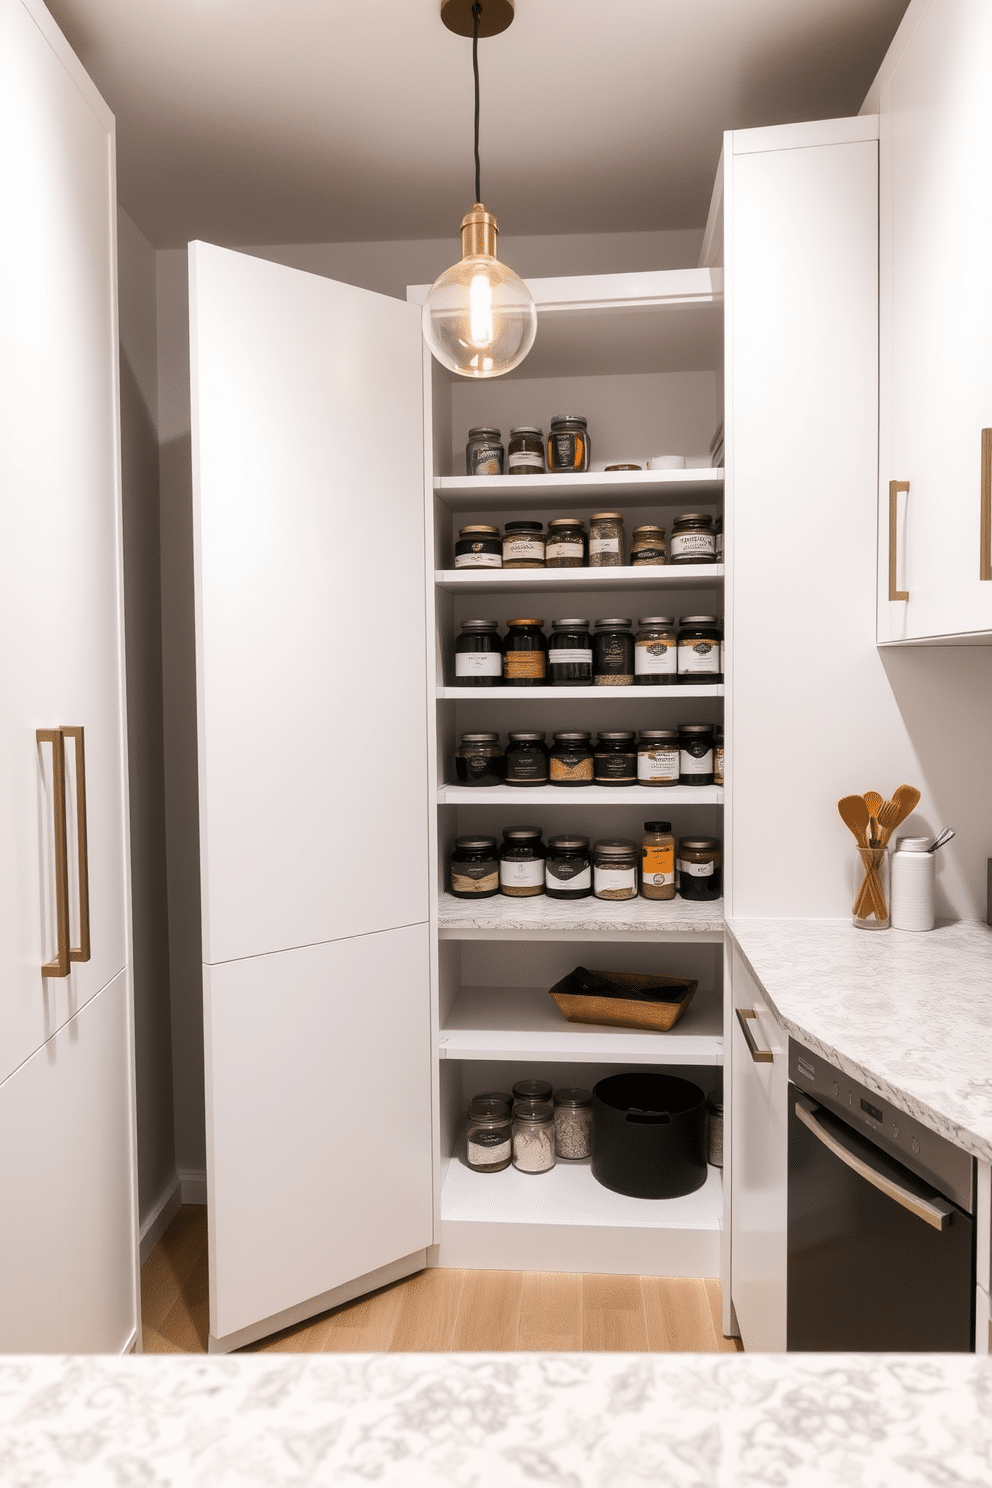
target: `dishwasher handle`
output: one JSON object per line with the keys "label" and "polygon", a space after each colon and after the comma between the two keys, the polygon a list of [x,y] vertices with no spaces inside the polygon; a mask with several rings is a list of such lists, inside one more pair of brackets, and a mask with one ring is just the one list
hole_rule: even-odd
{"label": "dishwasher handle", "polygon": [[932,1198],[913,1191],[871,1165],[864,1155],[848,1146],[837,1133],[829,1130],[816,1118],[819,1107],[798,1099],[795,1104],[795,1115],[815,1138],[845,1165],[889,1198],[937,1230],[942,1231],[950,1227],[955,1211],[954,1206],[938,1198]]}

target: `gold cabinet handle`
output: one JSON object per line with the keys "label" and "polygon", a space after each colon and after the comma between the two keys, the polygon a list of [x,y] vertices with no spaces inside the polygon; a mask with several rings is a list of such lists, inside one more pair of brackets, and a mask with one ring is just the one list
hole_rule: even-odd
{"label": "gold cabinet handle", "polygon": [[55,885],[57,940],[57,954],[54,960],[41,965],[41,972],[46,977],[67,977],[70,972],[68,881],[64,747],[62,730],[56,729],[38,729],[35,734],[38,744],[51,743],[53,752],[53,801],[55,856]]}
{"label": "gold cabinet handle", "polygon": [[897,499],[900,492],[909,493],[910,483],[902,481],[889,481],[889,532],[888,555],[888,596],[890,601],[904,601],[909,599],[909,591],[897,590]]}
{"label": "gold cabinet handle", "polygon": [[762,1049],[757,1045],[750,1027],[750,1022],[758,1017],[753,1009],[736,1008],[736,1015],[748,1049],[753,1062],[773,1062],[774,1055],[771,1049]]}
{"label": "gold cabinet handle", "polygon": [[62,728],[63,740],[72,738],[75,745],[76,771],[76,827],[78,872],[77,876],[79,900],[79,947],[69,947],[68,957],[70,961],[85,962],[90,959],[90,932],[88,866],[88,844],[86,814],[84,731],[82,726]]}
{"label": "gold cabinet handle", "polygon": [[980,532],[980,581],[992,581],[992,428],[982,429],[981,456],[981,509]]}

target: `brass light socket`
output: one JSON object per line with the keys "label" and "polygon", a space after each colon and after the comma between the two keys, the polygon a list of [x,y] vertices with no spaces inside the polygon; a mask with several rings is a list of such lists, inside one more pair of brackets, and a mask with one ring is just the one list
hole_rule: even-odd
{"label": "brass light socket", "polygon": [[[507,29],[514,19],[514,0],[482,0],[482,11],[479,24],[479,37],[483,38],[499,34]],[[446,27],[456,34],[470,38],[473,34],[472,0],[441,0],[441,18]]]}
{"label": "brass light socket", "polygon": [[499,230],[496,217],[488,213],[482,203],[475,203],[471,211],[463,218],[461,226],[462,246],[462,257],[482,255],[496,258],[496,238]]}

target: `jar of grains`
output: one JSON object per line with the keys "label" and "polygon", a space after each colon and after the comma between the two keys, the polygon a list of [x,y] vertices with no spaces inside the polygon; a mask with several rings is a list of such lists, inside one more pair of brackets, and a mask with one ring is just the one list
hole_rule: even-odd
{"label": "jar of grains", "polygon": [[715,563],[715,535],[711,518],[705,514],[686,514],[673,523],[670,547],[672,565],[685,564]]}
{"label": "jar of grains", "polygon": [[589,567],[615,567],[624,565],[624,549],[623,516],[618,512],[603,512],[592,515],[590,522],[589,545]]}
{"label": "jar of grains", "polygon": [[545,543],[542,523],[531,521],[515,521],[506,523],[502,554],[502,567],[510,569],[528,569],[543,568],[545,564]]}
{"label": "jar of grains", "polygon": [[589,897],[592,893],[592,873],[589,852],[589,838],[582,836],[561,835],[549,837],[545,865],[545,878],[546,894],[554,899],[571,900]]}
{"label": "jar of grains", "polygon": [[502,686],[502,645],[498,631],[498,622],[494,620],[466,620],[461,622],[461,633],[455,640],[455,673],[456,685],[460,687],[489,688]]}
{"label": "jar of grains", "polygon": [[645,617],[638,620],[639,628],[635,638],[635,650],[634,677],[635,685],[646,686],[668,686],[677,684],[678,649],[677,644],[678,634],[673,617]]}
{"label": "jar of grains", "polygon": [[555,1144],[557,1157],[567,1160],[579,1160],[591,1156],[592,1115],[593,1105],[592,1091],[575,1087],[567,1087],[554,1091]]}
{"label": "jar of grains", "polygon": [[538,426],[518,426],[510,430],[507,465],[509,474],[527,476],[545,473],[544,439],[543,432]]}
{"label": "jar of grains", "polygon": [[511,1159],[512,1118],[509,1106],[497,1100],[489,1098],[476,1098],[469,1104],[467,1116],[467,1137],[466,1160],[469,1167],[478,1172],[497,1172],[509,1166]]}
{"label": "jar of grains", "polygon": [[676,896],[675,861],[675,841],[669,821],[649,821],[644,823],[644,831],[641,841],[641,896],[650,900],[670,900]]}
{"label": "jar of grains", "polygon": [[506,784],[516,786],[542,786],[549,784],[549,751],[545,741],[545,732],[518,732],[510,732],[506,753]]}
{"label": "jar of grains", "polygon": [[549,640],[548,663],[552,686],[590,686],[593,682],[593,652],[588,619],[558,619],[552,622],[552,634]]}
{"label": "jar of grains", "polygon": [[723,681],[720,666],[721,631],[719,618],[712,615],[681,616],[678,637],[678,681],[680,685],[717,684]]}
{"label": "jar of grains", "polygon": [[584,521],[576,518],[555,518],[548,522],[545,552],[546,556],[546,568],[575,568],[584,566],[586,562],[586,537]]}
{"label": "jar of grains", "polygon": [[503,677],[507,685],[527,687],[538,687],[546,685],[547,675],[547,638],[543,632],[544,619],[520,618],[507,620],[508,630],[503,642]]}
{"label": "jar of grains", "polygon": [[711,837],[686,837],[679,840],[677,855],[677,863],[679,894],[684,899],[699,901],[711,901],[720,898],[722,876],[721,867],[722,857],[719,839]]}
{"label": "jar of grains", "polygon": [[680,776],[679,736],[677,728],[665,730],[641,730],[638,748],[637,772],[639,784],[651,787],[671,787],[679,784]]}
{"label": "jar of grains", "polygon": [[502,894],[511,897],[532,897],[545,893],[544,872],[545,849],[541,836],[541,829],[536,827],[519,826],[503,829],[503,842],[500,848],[500,889]]}
{"label": "jar of grains", "polygon": [[717,725],[714,729],[714,785],[724,786],[724,766],[725,762],[724,749],[724,729],[722,725]]}
{"label": "jar of grains", "polygon": [[714,768],[714,748],[713,725],[684,723],[679,728],[680,784],[690,786],[707,786],[713,784]]}
{"label": "jar of grains", "polygon": [[498,527],[487,525],[471,525],[459,529],[459,538],[455,545],[455,568],[500,568],[502,564],[502,541]]}
{"label": "jar of grains", "polygon": [[667,546],[665,538],[665,527],[647,524],[633,529],[631,540],[631,566],[659,566],[667,563]]}
{"label": "jar of grains", "polygon": [[552,1084],[544,1080],[524,1079],[516,1082],[512,1088],[513,1103],[515,1104],[519,1101],[550,1101],[552,1097]]}
{"label": "jar of grains", "polygon": [[483,787],[499,785],[505,781],[505,756],[499,742],[501,736],[495,732],[463,733],[455,757],[456,779],[460,784]]}
{"label": "jar of grains", "polygon": [[627,900],[636,897],[638,865],[640,855],[638,847],[633,841],[621,839],[596,841],[593,846],[593,877],[595,898],[612,900]]}
{"label": "jar of grains", "polygon": [[590,456],[590,444],[587,428],[587,421],[584,417],[572,415],[556,415],[551,421],[547,444],[547,465],[550,472],[583,472],[589,470]]}
{"label": "jar of grains", "polygon": [[498,428],[486,427],[469,429],[469,436],[466,448],[466,469],[468,475],[502,475],[504,470],[504,450],[501,440],[501,432]]}
{"label": "jar of grains", "polygon": [[637,754],[636,733],[632,731],[600,731],[595,749],[594,762],[594,782],[606,786],[631,786],[637,784]]}
{"label": "jar of grains", "polygon": [[634,681],[634,642],[631,619],[608,618],[595,620],[593,644],[593,678],[595,686],[632,686]]}
{"label": "jar of grains", "polygon": [[513,1108],[512,1131],[512,1158],[514,1166],[520,1171],[532,1173],[546,1172],[555,1165],[555,1126],[553,1105],[545,1101],[517,1101]]}
{"label": "jar of grains", "polygon": [[594,777],[594,755],[590,742],[591,736],[588,731],[565,731],[554,733],[550,757],[550,782],[552,786],[575,787],[592,785]]}
{"label": "jar of grains", "polygon": [[496,838],[487,836],[462,836],[456,838],[450,861],[450,891],[456,898],[479,899],[491,897],[499,893],[499,866]]}

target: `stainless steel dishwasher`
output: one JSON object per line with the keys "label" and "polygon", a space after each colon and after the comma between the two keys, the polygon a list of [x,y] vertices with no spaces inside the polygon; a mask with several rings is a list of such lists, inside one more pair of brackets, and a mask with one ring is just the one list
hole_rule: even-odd
{"label": "stainless steel dishwasher", "polygon": [[787,1345],[790,1351],[972,1351],[974,1346],[975,1276],[974,1198],[976,1169],[972,1157],[810,1051],[790,1040],[789,1066]]}

